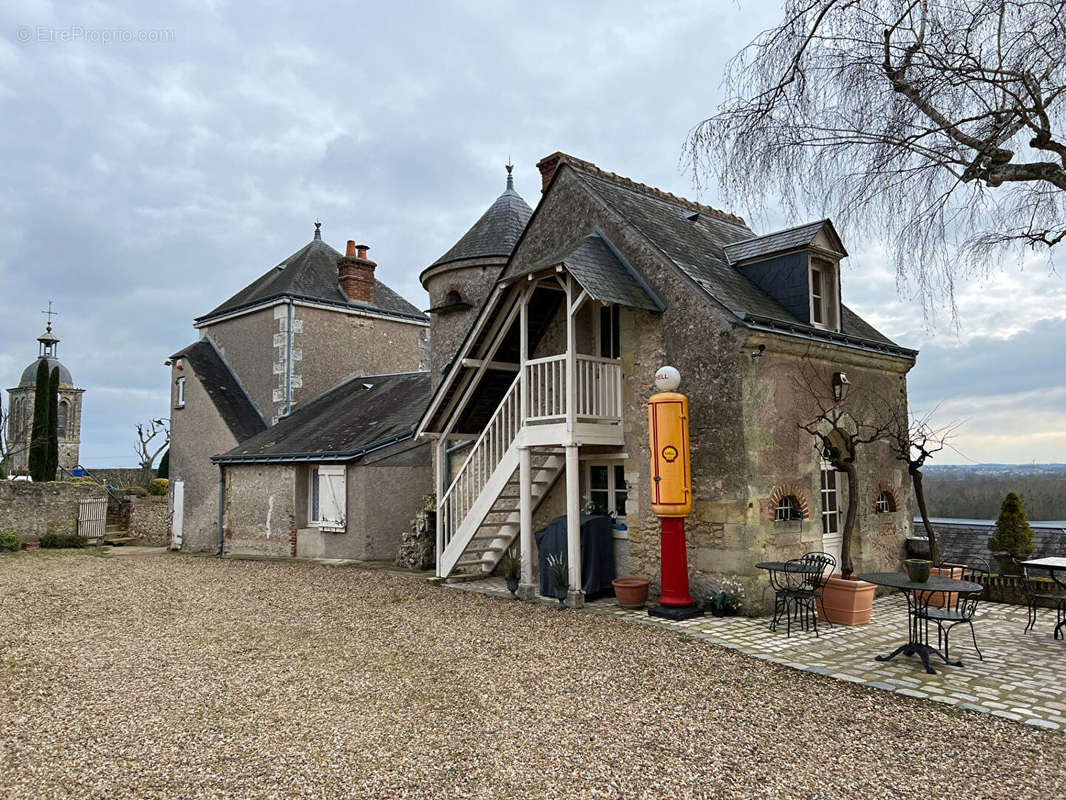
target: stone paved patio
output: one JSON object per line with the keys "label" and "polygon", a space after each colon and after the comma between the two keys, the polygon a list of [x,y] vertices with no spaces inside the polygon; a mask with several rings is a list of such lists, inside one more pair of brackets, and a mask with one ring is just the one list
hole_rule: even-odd
{"label": "stone paved patio", "polygon": [[[954,628],[951,640],[951,658],[963,661],[963,667],[948,666],[935,659],[936,675],[926,674],[918,657],[899,656],[888,662],[877,662],[874,656],[890,653],[907,639],[907,608],[903,595],[893,594],[876,600],[869,626],[849,627],[819,625],[820,636],[800,631],[787,638],[782,626],[776,633],[768,629],[769,618],[717,618],[710,616],[677,622],[650,617],[644,612],[621,609],[613,597],[588,602],[582,611],[666,629],[790,667],[975,712],[991,714],[1042,728],[1066,731],[1066,641],[1053,639],[1054,611],[1042,610],[1033,633],[1023,634],[1027,618],[1025,607],[988,603],[979,605],[974,629],[985,661],[978,660],[966,625]],[[445,584],[450,588],[511,598],[502,578],[491,578],[479,581]],[[550,598],[538,598],[539,602],[556,605]]]}

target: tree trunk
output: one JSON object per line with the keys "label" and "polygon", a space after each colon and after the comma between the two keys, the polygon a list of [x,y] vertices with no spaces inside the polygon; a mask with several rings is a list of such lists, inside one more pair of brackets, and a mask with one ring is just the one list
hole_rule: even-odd
{"label": "tree trunk", "polygon": [[848,461],[841,464],[841,469],[847,477],[848,485],[848,504],[846,512],[841,544],[841,576],[845,579],[851,579],[854,574],[854,568],[851,555],[851,542],[858,508],[857,485],[857,471],[853,462]]}
{"label": "tree trunk", "polygon": [[923,477],[920,470],[914,469],[911,473],[914,491],[920,514],[929,542],[930,559],[934,566],[940,566],[939,550],[934,529],[928,517],[923,485]]}

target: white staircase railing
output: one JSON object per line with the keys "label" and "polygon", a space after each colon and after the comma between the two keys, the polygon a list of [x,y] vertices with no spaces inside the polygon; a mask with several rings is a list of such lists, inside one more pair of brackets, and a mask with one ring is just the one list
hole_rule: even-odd
{"label": "white staircase railing", "polygon": [[520,375],[512,384],[484,430],[473,446],[466,460],[458,471],[454,480],[438,503],[438,516],[441,527],[441,552],[447,549],[456,533],[480,495],[485,485],[507,453],[521,427],[520,406]]}

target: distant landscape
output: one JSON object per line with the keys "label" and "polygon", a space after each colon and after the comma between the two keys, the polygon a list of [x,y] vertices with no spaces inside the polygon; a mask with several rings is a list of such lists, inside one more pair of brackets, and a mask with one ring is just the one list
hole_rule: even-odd
{"label": "distant landscape", "polygon": [[1021,496],[1030,521],[1066,521],[1066,464],[990,464],[927,466],[923,472],[929,516],[983,519],[994,519],[998,516],[1002,500],[1008,492],[1015,491]]}

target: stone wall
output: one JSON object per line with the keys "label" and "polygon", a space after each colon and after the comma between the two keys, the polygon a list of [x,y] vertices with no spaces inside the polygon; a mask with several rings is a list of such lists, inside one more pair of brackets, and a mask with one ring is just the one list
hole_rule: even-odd
{"label": "stone wall", "polygon": [[428,494],[422,498],[422,507],[415,516],[407,530],[402,533],[399,549],[395,562],[396,565],[408,569],[420,571],[433,569],[435,564],[436,520],[436,495]]}
{"label": "stone wall", "polygon": [[165,547],[169,541],[169,518],[168,499],[164,496],[149,496],[145,497],[131,497],[129,501],[128,534],[138,539],[138,545]]}
{"label": "stone wall", "polygon": [[137,468],[86,468],[92,477],[109,486],[125,487],[141,485],[141,470]]}
{"label": "stone wall", "polygon": [[108,497],[105,490],[97,485],[54,482],[40,483],[4,480],[0,484],[0,530],[14,530],[25,540],[35,541],[48,532],[72,534],[77,532],[79,500]]}
{"label": "stone wall", "polygon": [[296,468],[292,465],[249,464],[245,465],[226,465],[225,472],[224,516],[224,552],[250,555],[283,556],[295,555],[296,525],[295,493]]}

